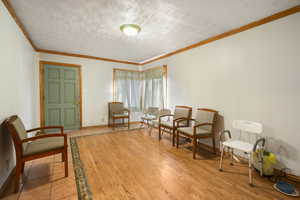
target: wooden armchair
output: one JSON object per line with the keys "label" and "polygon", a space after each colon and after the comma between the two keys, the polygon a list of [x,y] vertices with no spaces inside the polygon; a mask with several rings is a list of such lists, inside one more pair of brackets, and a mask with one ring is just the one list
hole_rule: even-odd
{"label": "wooden armchair", "polygon": [[[21,120],[18,116],[14,115],[9,118],[4,122],[8,130],[12,137],[14,144],[16,156],[16,163],[15,186],[15,192],[18,192],[19,188],[21,174],[24,172],[24,166],[26,161],[28,161],[48,156],[61,153],[65,166],[65,177],[69,176],[68,175],[68,164],[67,139],[67,135],[63,133],[64,129],[62,126],[55,126],[43,127],[31,129],[26,131],[24,126]],[[42,130],[46,129],[60,129],[60,134],[44,134],[37,136],[32,137],[28,137],[28,133],[35,131]]]}
{"label": "wooden armchair", "polygon": [[[198,139],[203,138],[212,138],[212,142],[214,151],[216,154],[215,139],[215,135],[214,135],[216,123],[217,119],[218,111],[212,110],[211,109],[199,108],[198,110],[197,108],[196,118],[194,119],[189,119],[193,121],[194,121],[194,125],[191,127],[182,127],[177,129],[176,136],[176,140],[177,142],[176,147],[178,148],[179,143],[178,143],[180,135],[181,136],[186,137],[192,139],[193,145],[193,157],[195,160],[196,156],[196,152],[198,144]],[[178,120],[177,123],[180,123],[180,120]]]}
{"label": "wooden armchair", "polygon": [[[189,125],[189,120],[191,117],[192,111],[192,107],[184,106],[176,106],[175,109],[174,114],[167,114],[159,116],[159,140],[161,140],[161,136],[162,132],[166,132],[172,135],[172,145],[175,146],[175,137],[176,129],[179,127],[188,127]],[[165,117],[173,117],[173,120],[171,121],[165,121],[161,120]],[[180,124],[176,122],[180,120]]]}
{"label": "wooden armchair", "polygon": [[124,107],[124,104],[121,102],[109,102],[108,105],[108,125],[114,129],[116,126],[115,120],[121,119],[122,120],[122,124],[124,124],[124,119],[127,119],[128,125],[128,129],[130,129],[130,110]]}
{"label": "wooden armchair", "polygon": [[157,120],[159,113],[159,108],[157,107],[149,107],[143,114],[143,116],[141,118],[141,125],[140,127],[142,127],[145,123],[148,127],[149,128],[151,123],[153,120]]}

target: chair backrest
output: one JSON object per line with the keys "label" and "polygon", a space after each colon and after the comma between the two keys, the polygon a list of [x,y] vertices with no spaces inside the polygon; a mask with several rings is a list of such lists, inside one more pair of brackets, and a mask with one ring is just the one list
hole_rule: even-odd
{"label": "chair backrest", "polygon": [[[10,117],[5,121],[6,127],[7,125],[8,130],[12,137],[13,138],[14,144],[16,151],[17,155],[18,153],[22,154],[22,152],[26,149],[27,145],[28,144],[20,142],[28,137],[27,134],[25,127],[21,119],[16,115],[15,115]],[[19,151],[21,152],[18,152]]]}
{"label": "chair backrest", "polygon": [[[190,119],[192,114],[192,107],[186,106],[176,106],[175,108],[173,120],[177,119],[182,117]],[[183,121],[178,124],[181,126],[189,126],[190,124],[190,120],[186,120],[188,121]]]}
{"label": "chair backrest", "polygon": [[124,105],[122,102],[109,102],[108,105],[109,112],[110,114],[115,113],[119,114],[123,113]]}
{"label": "chair backrest", "polygon": [[232,124],[233,128],[237,129],[241,131],[245,131],[249,133],[261,134],[263,130],[263,127],[261,123],[251,121],[243,120],[234,120]]}
{"label": "chair backrest", "polygon": [[190,119],[191,117],[192,111],[192,107],[186,106],[176,106],[175,108],[174,115],[174,119],[177,119],[182,117]]}
{"label": "chair backrest", "polygon": [[159,108],[157,107],[148,107],[148,108],[145,113],[146,114],[157,116],[159,112]]}
{"label": "chair backrest", "polygon": [[202,108],[198,108],[197,111],[195,119],[196,121],[196,125],[204,123],[211,123],[214,125],[210,126],[204,126],[200,128],[203,129],[210,131],[208,132],[211,132],[215,127],[215,126],[217,119],[218,111],[210,109]]}
{"label": "chair backrest", "polygon": [[160,109],[159,112],[159,116],[169,114],[171,114],[171,110],[169,109]]}

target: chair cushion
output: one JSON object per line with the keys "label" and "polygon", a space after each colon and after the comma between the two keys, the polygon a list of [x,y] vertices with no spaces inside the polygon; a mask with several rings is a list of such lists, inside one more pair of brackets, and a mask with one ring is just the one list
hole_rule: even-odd
{"label": "chair cushion", "polygon": [[253,151],[253,149],[254,145],[249,143],[237,140],[228,140],[224,142],[223,141],[223,145],[231,148],[239,150],[243,152],[247,152],[248,153]]}
{"label": "chair cushion", "polygon": [[161,121],[161,125],[168,127],[173,128],[173,122],[171,121]]}
{"label": "chair cushion", "polygon": [[36,154],[50,151],[65,147],[64,146],[64,137],[48,137],[50,138],[45,138],[36,140],[29,143],[28,142],[27,148],[23,152],[23,156],[28,156]]}
{"label": "chair cushion", "polygon": [[[14,127],[20,139],[23,140],[27,138],[27,133],[24,125],[19,117],[18,117],[13,121],[11,123]],[[27,148],[27,144],[25,143],[22,145],[23,151]]]}
{"label": "chair cushion", "polygon": [[[195,128],[191,127],[185,127],[181,128],[176,129],[181,132],[185,133],[192,136],[193,134],[193,129]],[[210,134],[212,133],[206,130],[207,129],[197,128],[196,131],[196,135],[203,135]]]}
{"label": "chair cushion", "polygon": [[126,113],[121,113],[119,114],[114,114],[111,116],[116,117],[125,117],[123,118],[128,117],[128,114]]}

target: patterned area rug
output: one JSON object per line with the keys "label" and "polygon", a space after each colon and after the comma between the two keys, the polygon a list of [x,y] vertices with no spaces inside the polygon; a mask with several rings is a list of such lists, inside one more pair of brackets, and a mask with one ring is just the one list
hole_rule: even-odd
{"label": "patterned area rug", "polygon": [[76,137],[71,137],[70,139],[70,143],[73,161],[73,166],[75,174],[75,179],[77,188],[78,198],[80,200],[92,200],[92,194],[90,190],[84,168],[83,164],[80,158],[80,155],[78,145],[76,139]]}

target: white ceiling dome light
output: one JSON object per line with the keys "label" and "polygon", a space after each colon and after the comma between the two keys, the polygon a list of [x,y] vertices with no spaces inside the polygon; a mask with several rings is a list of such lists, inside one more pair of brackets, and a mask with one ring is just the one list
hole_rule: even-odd
{"label": "white ceiling dome light", "polygon": [[140,26],[139,26],[136,24],[124,24],[120,26],[120,29],[125,35],[130,36],[134,36],[138,34],[141,30]]}

